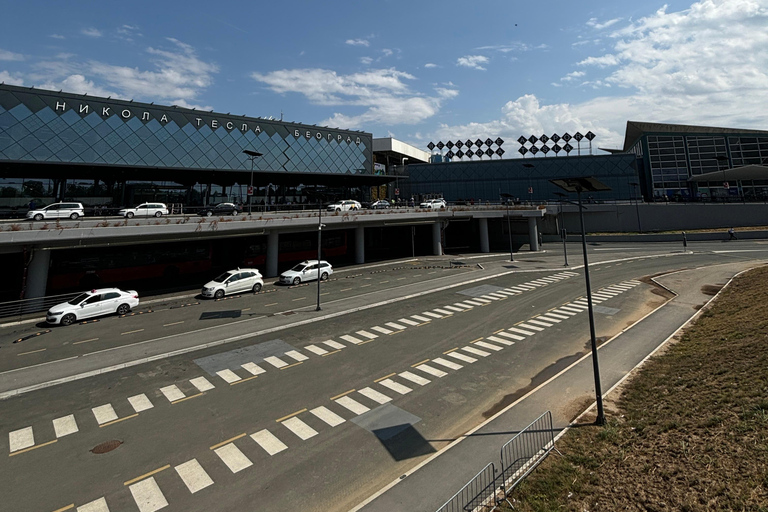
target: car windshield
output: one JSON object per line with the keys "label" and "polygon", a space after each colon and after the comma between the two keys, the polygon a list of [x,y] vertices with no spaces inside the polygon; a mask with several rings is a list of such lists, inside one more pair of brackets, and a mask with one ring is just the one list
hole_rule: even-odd
{"label": "car windshield", "polygon": [[225,281],[232,275],[234,275],[230,272],[225,272],[213,280],[214,282],[221,283]]}
{"label": "car windshield", "polygon": [[297,272],[301,272],[305,269],[305,265],[303,264],[298,264],[292,268],[291,271]]}
{"label": "car windshield", "polygon": [[68,301],[68,304],[73,305],[77,305],[81,302],[89,297],[90,295],[86,293],[83,293]]}

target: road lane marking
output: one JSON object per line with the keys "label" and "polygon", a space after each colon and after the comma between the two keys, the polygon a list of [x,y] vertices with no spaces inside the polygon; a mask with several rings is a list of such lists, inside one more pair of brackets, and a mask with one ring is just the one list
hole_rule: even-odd
{"label": "road lane marking", "polygon": [[302,297],[293,299],[291,300],[293,301],[305,300],[307,298],[305,297]]}
{"label": "road lane marking", "polygon": [[129,402],[134,409],[136,413],[142,412],[142,411],[153,408],[154,406],[144,393],[127,398]]}
{"label": "road lane marking", "polygon": [[453,370],[458,370],[464,367],[461,365],[445,359],[443,358],[437,358],[432,361],[435,363]]}
{"label": "road lane marking", "polygon": [[479,341],[474,344],[478,346],[491,350],[496,351],[500,351],[504,347],[500,347],[496,345],[482,341]]}
{"label": "road lane marking", "polygon": [[34,445],[34,436],[33,427],[29,426],[15,431],[9,432],[9,446],[10,452],[19,451]]}
{"label": "road lane marking", "polygon": [[322,358],[323,357],[328,356],[337,353],[341,351],[339,350],[335,350],[333,351],[326,353],[328,354],[323,354]]}
{"label": "road lane marking", "polygon": [[373,326],[371,329],[383,334],[391,334],[393,331],[390,330],[379,326]]}
{"label": "road lane marking", "polygon": [[138,416],[138,413],[134,413],[136,414],[131,415],[121,418],[102,424],[99,425],[100,428],[113,425]]}
{"label": "road lane marking", "polygon": [[194,386],[201,392],[205,392],[216,387],[208,381],[205,377],[201,376],[190,380],[189,382]]}
{"label": "road lane marking", "polygon": [[[552,327],[554,324],[550,322],[545,322],[540,320],[534,319],[530,319],[526,321],[528,322],[527,323],[536,325],[544,327]],[[537,317],[535,318],[539,318],[541,317]]]}
{"label": "road lane marking", "polygon": [[454,305],[461,308],[463,308],[466,310],[475,308],[473,307],[475,306],[464,302],[457,302],[459,303],[455,303]]}
{"label": "road lane marking", "polygon": [[59,439],[55,439],[53,440],[48,442],[33,446],[13,452],[14,453],[9,453],[9,457],[16,456],[16,455],[24,453],[56,443]]}
{"label": "road lane marking", "polygon": [[510,346],[514,344],[514,342],[508,340],[503,338],[500,338],[496,336],[488,336],[487,339],[494,342],[504,344],[502,345]]}
{"label": "road lane marking", "polygon": [[[500,331],[502,332],[497,332],[498,336],[502,336],[515,340],[520,341],[525,339],[525,337],[513,334],[510,333],[505,331]],[[489,337],[490,340],[494,337]]]}
{"label": "road lane marking", "polygon": [[287,428],[301,439],[306,440],[318,435],[318,432],[297,417],[293,417],[289,419],[281,422],[281,424]]}
{"label": "road lane marking", "polygon": [[396,392],[404,395],[412,391],[412,389],[393,381],[390,379],[386,379],[379,382],[379,384],[388,388]]}
{"label": "road lane marking", "polygon": [[325,293],[321,293],[320,296],[328,295],[331,293],[329,292],[323,292]]}
{"label": "road lane marking", "polygon": [[483,339],[483,337],[480,337],[476,339],[469,342],[470,343],[475,343]]}
{"label": "road lane marking", "polygon": [[412,365],[411,366],[411,367],[415,367],[427,362],[431,360],[430,359],[426,359],[424,360],[419,362]]}
{"label": "road lane marking", "polygon": [[254,363],[252,362],[248,362],[248,363],[241,365],[241,367],[250,373],[255,376],[266,372],[266,370],[265,370]]}
{"label": "road lane marking", "polygon": [[379,282],[379,284],[383,284],[391,282],[388,280],[384,281]]}
{"label": "road lane marking", "polygon": [[64,507],[55,510],[52,512],[63,512],[74,508],[74,504],[71,504]]}
{"label": "road lane marking", "polygon": [[184,463],[176,466],[174,468],[190,492],[193,494],[213,484],[213,481],[196,459],[192,459]]}
{"label": "road lane marking", "polygon": [[169,402],[173,402],[180,399],[184,398],[186,395],[175,385],[170,385],[164,387],[159,390],[168,400]]}
{"label": "road lane marking", "polygon": [[371,286],[371,284],[366,284],[364,285],[359,286],[362,288]]}
{"label": "road lane marking", "polygon": [[468,346],[464,346],[466,347],[462,347],[462,350],[482,357],[486,357],[490,355],[490,354],[491,353]]}
{"label": "road lane marking", "polygon": [[53,425],[56,437],[59,438],[75,433],[79,431],[75,418],[73,414],[55,419],[53,421]]}
{"label": "road lane marking", "polygon": [[278,305],[278,303],[269,303],[271,304],[266,304],[265,307],[274,306],[274,305]]}
{"label": "road lane marking", "polygon": [[200,392],[200,393],[193,395],[188,396],[171,402],[171,404],[175,404],[192,399],[201,396],[205,394],[204,392]]}
{"label": "road lane marking", "polygon": [[529,336],[535,335],[535,332],[531,332],[536,330],[526,330],[519,328],[515,327],[511,327],[506,330]]}
{"label": "road lane marking", "polygon": [[77,512],[110,512],[106,502],[105,498],[102,497],[98,499],[83,505],[77,508]]}
{"label": "road lane marking", "polygon": [[443,318],[443,316],[432,312],[422,312],[421,315],[434,318],[439,319]]}
{"label": "road lane marking", "polygon": [[149,472],[145,474],[130,480],[124,482],[124,486],[128,486],[141,480],[143,480],[164,470],[170,468],[170,465],[166,465],[164,466]]}
{"label": "road lane marking", "polygon": [[355,389],[352,389],[345,392],[330,398],[332,401],[349,394],[355,391]]}
{"label": "road lane marking", "polygon": [[135,330],[121,333],[121,335],[124,335],[136,333],[144,331],[146,329],[137,329],[139,330]]}
{"label": "road lane marking", "polygon": [[93,339],[81,340],[83,341],[73,342],[72,345],[86,343],[99,340],[99,338],[91,338]]}
{"label": "road lane marking", "polygon": [[177,321],[179,322],[175,322],[167,324],[163,324],[163,328],[164,327],[170,326],[177,325],[184,323],[184,321]]}
{"label": "road lane marking", "polygon": [[307,345],[305,348],[311,352],[317,355],[321,356],[328,353],[328,351],[322,348],[315,345]]}
{"label": "road lane marking", "polygon": [[286,356],[288,356],[297,361],[304,361],[309,359],[308,357],[295,350],[293,350],[285,353]]}
{"label": "road lane marking", "polygon": [[458,350],[459,347],[456,347],[447,351],[443,352],[443,354],[448,354],[454,351]]}
{"label": "road lane marking", "polygon": [[253,463],[233,444],[228,444],[214,450],[214,451],[233,473],[236,473],[253,465]]}
{"label": "road lane marking", "polygon": [[247,434],[243,433],[227,440],[214,445],[209,448],[210,450],[214,450],[230,443],[245,436]]}
{"label": "road lane marking", "polygon": [[342,292],[353,290],[352,289],[354,288],[348,288],[344,289],[339,290]]}
{"label": "road lane marking", "polygon": [[41,352],[47,350],[46,348],[41,348],[43,349],[39,349],[31,351],[20,353],[17,354],[17,356],[19,356],[31,354]]}
{"label": "road lane marking", "polygon": [[362,340],[350,335],[343,335],[339,337],[339,338],[343,340],[357,345],[363,342],[363,340]]}
{"label": "road lane marking", "polygon": [[414,319],[424,323],[427,323],[432,321],[433,320],[429,318],[424,316],[418,315],[411,315],[411,318],[415,318]]}
{"label": "road lane marking", "polygon": [[99,425],[112,421],[118,418],[111,404],[107,404],[93,408],[92,407],[92,412],[96,420]]}
{"label": "road lane marking", "polygon": [[516,324],[528,330],[538,331],[539,332],[545,330],[541,327],[540,327],[523,322],[519,322],[521,323]]}
{"label": "road lane marking", "polygon": [[287,369],[303,364],[302,362],[298,362],[296,363],[290,364],[286,366],[280,368],[280,370],[284,370]]}
{"label": "road lane marking", "polygon": [[379,382],[383,380],[393,376],[397,374],[394,372],[378,379],[374,380],[375,383]]}
{"label": "road lane marking", "polygon": [[359,389],[359,393],[368,398],[380,404],[384,404],[391,401],[392,399],[386,395],[375,390],[369,387]]}
{"label": "road lane marking", "polygon": [[168,502],[153,477],[132,485],[129,488],[136,504],[140,512],[155,512],[168,506]]}
{"label": "road lane marking", "polygon": [[394,322],[386,322],[385,325],[394,329],[397,331],[401,331],[406,329],[407,327],[396,323]]}
{"label": "road lane marking", "polygon": [[452,306],[443,306],[444,309],[449,311],[452,312],[463,312],[463,309]]}
{"label": "road lane marking", "polygon": [[238,385],[239,384],[250,381],[257,378],[259,376],[257,375],[251,375],[253,376],[249,377],[230,383],[230,386]]}
{"label": "road lane marking", "polygon": [[288,447],[268,430],[264,429],[249,436],[263,449],[271,456],[273,456],[278,453],[287,449]]}
{"label": "road lane marking", "polygon": [[447,375],[447,373],[426,364],[421,364],[415,367],[417,369],[436,377],[441,378]]}
{"label": "road lane marking", "polygon": [[344,396],[334,401],[336,403],[345,408],[358,415],[368,412],[370,409],[362,404],[356,401],[348,396]]}
{"label": "road lane marking", "polygon": [[431,382],[431,381],[427,379],[408,371],[397,374],[402,378],[423,386]]}
{"label": "road lane marking", "polygon": [[312,414],[326,423],[332,427],[334,427],[344,422],[345,422],[344,418],[336,414],[325,407],[321,406],[316,408],[309,411]]}
{"label": "road lane marking", "polygon": [[329,341],[325,341],[322,343],[334,349],[339,350],[346,348],[344,345],[339,343],[332,340],[327,340]]}
{"label": "road lane marking", "polygon": [[447,354],[447,355],[456,359],[458,359],[468,363],[473,363],[477,361],[477,359],[466,355],[457,351],[453,352],[451,352]]}
{"label": "road lane marking", "polygon": [[480,306],[484,305],[484,303],[476,300],[464,300],[461,304],[468,304],[472,306]]}
{"label": "road lane marking", "polygon": [[366,338],[370,340],[374,339],[378,337],[378,335],[369,332],[364,330],[360,330],[362,331],[358,331],[355,333]]}
{"label": "road lane marking", "polygon": [[566,310],[565,307],[562,307],[551,310],[554,314],[555,313],[562,315],[574,316],[578,313],[574,312],[576,311]]}
{"label": "road lane marking", "polygon": [[402,319],[398,319],[397,321],[407,325],[410,326],[418,326],[419,324],[419,322],[417,322],[410,320],[406,318],[400,318]]}
{"label": "road lane marking", "polygon": [[264,357],[264,361],[279,369],[288,365],[289,364],[275,356],[270,356],[265,358]]}

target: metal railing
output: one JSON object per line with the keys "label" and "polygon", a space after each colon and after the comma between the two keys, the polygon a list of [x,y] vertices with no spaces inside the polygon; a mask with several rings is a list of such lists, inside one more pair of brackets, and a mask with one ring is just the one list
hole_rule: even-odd
{"label": "metal railing", "polygon": [[435,512],[492,512],[503,501],[507,501],[507,495],[537,466],[542,462],[551,451],[555,450],[555,438],[551,412],[547,411],[536,419],[503,445],[500,451],[501,471],[497,472],[494,462],[489,463],[459,491]]}
{"label": "metal railing", "polygon": [[74,293],[34,298],[11,301],[0,303],[0,318],[19,317],[27,314],[31,314],[46,311],[53,306],[70,300],[82,292]]}

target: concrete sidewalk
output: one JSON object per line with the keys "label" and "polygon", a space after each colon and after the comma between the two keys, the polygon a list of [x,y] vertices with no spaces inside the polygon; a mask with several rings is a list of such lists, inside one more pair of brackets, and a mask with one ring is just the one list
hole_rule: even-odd
{"label": "concrete sidewalk", "polygon": [[[458,439],[353,509],[368,512],[418,511],[429,512],[438,509],[458,491],[488,463],[493,462],[499,469],[499,452],[502,446],[518,432],[547,410],[552,411],[554,429],[559,432],[566,427],[574,416],[574,405],[594,396],[594,380],[590,354],[588,354],[479,426]],[[695,315],[702,305],[713,298],[701,291],[705,285],[721,286],[740,272],[759,264],[755,262],[740,262],[678,272],[656,279],[661,285],[675,292],[677,296],[599,348],[599,360],[603,393],[611,389]]]}

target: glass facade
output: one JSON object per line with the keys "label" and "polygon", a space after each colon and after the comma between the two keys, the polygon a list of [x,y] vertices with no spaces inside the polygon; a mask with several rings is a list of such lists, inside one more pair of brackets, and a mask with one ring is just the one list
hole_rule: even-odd
{"label": "glass facade", "polygon": [[[26,163],[47,164],[68,166],[67,178],[78,179],[77,166],[105,166],[102,179],[109,180],[108,167],[128,167],[139,172],[143,169],[161,170],[153,179],[188,183],[190,179],[186,171],[228,171],[228,182],[232,183],[232,172],[242,171],[245,178],[234,182],[247,183],[252,164],[255,171],[293,173],[372,174],[372,136],[368,133],[335,129],[181,108],[170,107],[0,85],[0,163]],[[7,174],[23,167],[2,166],[2,178],[19,177]],[[255,151],[263,154],[251,162],[243,150]]]}

